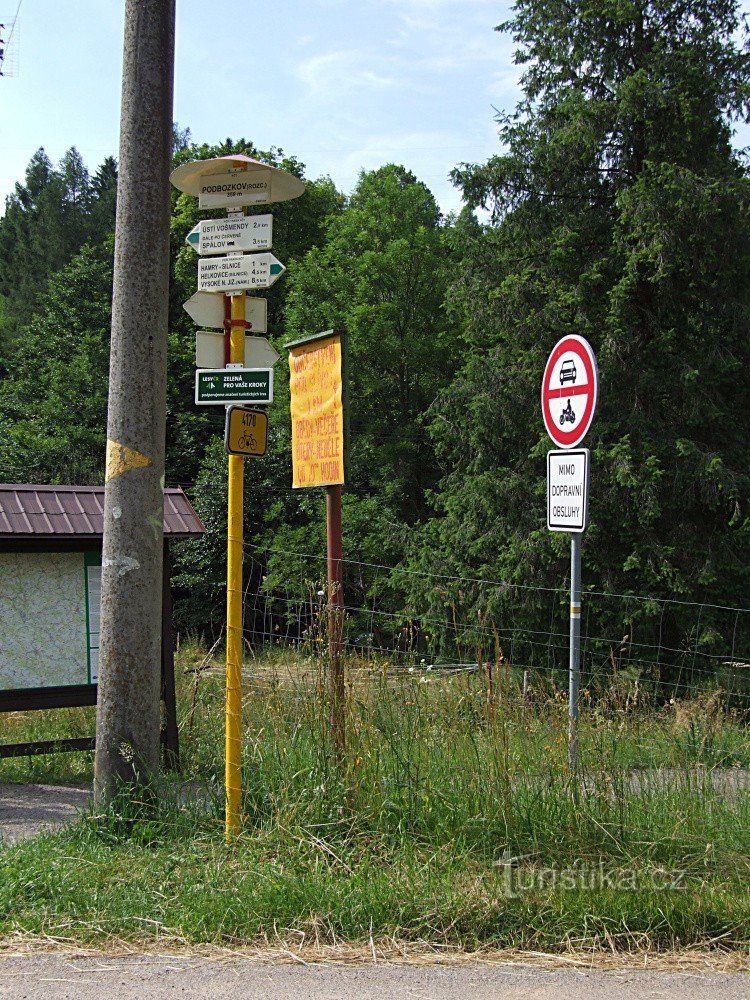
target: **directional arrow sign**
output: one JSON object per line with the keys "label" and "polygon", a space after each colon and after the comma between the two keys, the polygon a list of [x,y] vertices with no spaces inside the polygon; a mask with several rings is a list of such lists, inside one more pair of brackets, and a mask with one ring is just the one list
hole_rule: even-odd
{"label": "directional arrow sign", "polygon": [[278,360],[280,355],[270,343],[267,338],[259,337],[246,336],[245,341],[245,367],[250,368],[272,368]]}
{"label": "directional arrow sign", "polygon": [[270,249],[272,242],[272,215],[241,216],[234,218],[204,220],[198,223],[186,237],[186,242],[202,255],[225,254],[229,252]]}
{"label": "directional arrow sign", "polygon": [[[217,329],[223,329],[225,316],[224,309],[224,295],[211,292],[196,292],[182,306],[197,325]],[[255,333],[267,333],[267,300],[259,297],[248,297],[245,301],[245,320],[251,324],[250,329]]]}
{"label": "directional arrow sign", "polygon": [[199,260],[198,283],[198,291],[235,292],[255,288],[269,288],[281,275],[286,268],[270,253],[203,259]]}
{"label": "directional arrow sign", "polygon": [[[215,369],[223,366],[225,357],[225,334],[206,331],[196,331],[196,364],[197,368]],[[245,343],[244,366],[248,368],[272,368],[279,358],[279,354],[270,343],[267,338],[261,337],[246,336]]]}

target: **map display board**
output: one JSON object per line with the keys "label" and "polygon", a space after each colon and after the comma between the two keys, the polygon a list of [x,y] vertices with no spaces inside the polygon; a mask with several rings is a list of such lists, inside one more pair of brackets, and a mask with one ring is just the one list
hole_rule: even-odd
{"label": "map display board", "polygon": [[98,672],[101,577],[101,557],[99,552],[14,552],[0,554],[0,690],[96,684]]}

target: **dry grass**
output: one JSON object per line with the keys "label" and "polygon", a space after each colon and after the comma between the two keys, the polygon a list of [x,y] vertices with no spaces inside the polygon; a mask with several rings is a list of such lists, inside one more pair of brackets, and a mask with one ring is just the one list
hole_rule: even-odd
{"label": "dry grass", "polygon": [[571,947],[558,953],[513,949],[487,948],[468,950],[453,946],[438,946],[428,941],[401,940],[397,936],[379,937],[360,942],[309,940],[302,932],[282,937],[262,937],[252,942],[220,945],[214,944],[194,945],[166,932],[156,942],[152,937],[141,941],[113,936],[100,940],[95,947],[78,945],[73,938],[16,933],[0,941],[0,959],[41,954],[58,954],[73,959],[100,957],[161,956],[197,957],[213,961],[242,961],[267,964],[331,964],[357,966],[385,963],[393,964],[457,966],[471,964],[504,967],[523,967],[544,970],[567,968],[606,971],[629,971],[702,972],[725,973],[750,972],[750,951],[696,948],[663,952],[639,945],[635,939],[630,948],[581,950]]}

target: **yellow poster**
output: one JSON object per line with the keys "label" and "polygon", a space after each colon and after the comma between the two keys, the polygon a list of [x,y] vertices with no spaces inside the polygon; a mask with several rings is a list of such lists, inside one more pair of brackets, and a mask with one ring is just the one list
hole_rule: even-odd
{"label": "yellow poster", "polygon": [[344,421],[341,335],[332,334],[290,347],[289,351],[292,434],[293,488],[344,484]]}

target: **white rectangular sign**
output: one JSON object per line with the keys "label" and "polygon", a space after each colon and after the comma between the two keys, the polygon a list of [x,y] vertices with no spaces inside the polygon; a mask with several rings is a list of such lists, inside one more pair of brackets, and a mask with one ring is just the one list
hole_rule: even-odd
{"label": "white rectangular sign", "polygon": [[199,260],[198,279],[198,291],[233,292],[256,288],[268,288],[278,279],[285,269],[272,253],[261,253],[225,257],[207,258]]}
{"label": "white rectangular sign", "polygon": [[[196,364],[197,368],[217,369],[225,365],[225,334],[218,332],[196,331]],[[279,358],[279,354],[265,337],[245,336],[245,344],[244,367],[249,368],[271,368]]]}
{"label": "white rectangular sign", "polygon": [[588,517],[588,509],[589,449],[578,449],[576,450],[550,451],[547,455],[548,476],[547,481],[547,528],[552,531],[581,532],[587,527]]}
{"label": "white rectangular sign", "polygon": [[186,242],[201,255],[210,255],[246,251],[270,249],[272,245],[272,214],[232,217],[224,219],[203,220],[196,225],[186,238]]}
{"label": "white rectangular sign", "polygon": [[271,185],[271,171],[258,169],[251,171],[240,171],[223,174],[212,174],[203,176],[200,181],[199,196],[199,208],[203,209],[263,204],[269,202]]}
{"label": "white rectangular sign", "polygon": [[[196,292],[182,305],[196,324],[217,329],[223,329],[225,318],[224,306],[225,302],[223,294],[210,292]],[[267,332],[267,299],[258,297],[247,297],[245,301],[245,318],[254,334]]]}

